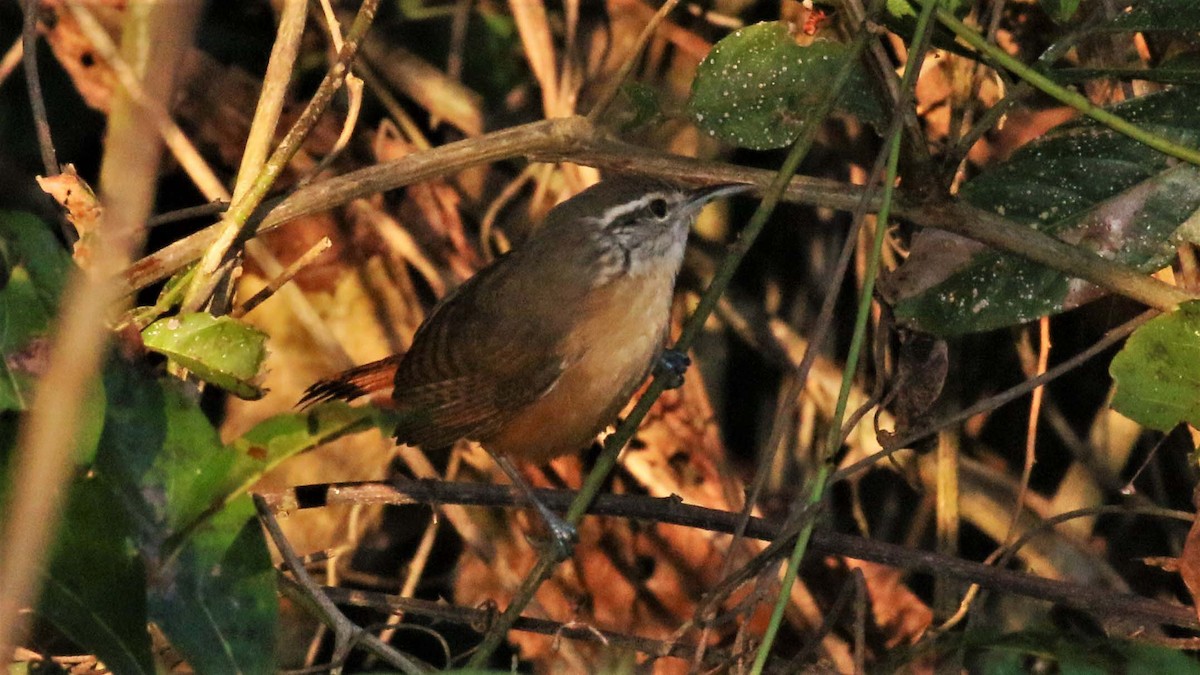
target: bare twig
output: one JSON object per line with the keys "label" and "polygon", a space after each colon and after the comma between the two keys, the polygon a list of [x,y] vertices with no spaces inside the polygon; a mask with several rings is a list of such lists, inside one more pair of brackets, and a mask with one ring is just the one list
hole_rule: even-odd
{"label": "bare twig", "polygon": [[[301,189],[266,212],[256,231],[265,232],[295,218],[325,210],[355,199],[461,170],[471,166],[524,156],[543,161],[568,161],[612,170],[687,180],[701,184],[732,183],[769,184],[772,172],[677,156],[663,155],[624,143],[602,139],[584,118],[573,117],[528,124],[472,139],[468,139],[353,172]],[[1084,250],[991,213],[957,202],[928,205],[905,203],[901,197],[893,211],[918,225],[950,231],[1038,262],[1161,309],[1169,309],[1193,295]],[[134,264],[124,275],[130,292],[168,277],[197,259],[219,234],[211,227],[177,242]],[[863,188],[823,179],[799,176],[790,182],[784,200],[850,211],[861,202]],[[868,210],[878,210],[878,198],[868,199]]]}
{"label": "bare twig", "polygon": [[100,57],[108,62],[127,96],[143,110],[149,128],[155,129],[171,152],[203,195],[210,200],[226,200],[229,196],[223,184],[192,143],[170,116],[167,103],[156,99],[144,90],[138,76],[130,62],[121,55],[106,30],[86,6],[78,2],[69,2],[68,6],[80,28]]}
{"label": "bare twig", "polygon": [[23,37],[18,37],[0,59],[0,87],[8,77],[23,60]]}
{"label": "bare twig", "polygon": [[333,245],[329,237],[323,237],[277,276],[245,302],[232,313],[235,318],[243,316],[251,311],[271,296],[304,268],[311,264]]}
{"label": "bare twig", "polygon": [[254,502],[261,521],[274,542],[277,549],[295,578],[296,583],[302,587],[308,600],[314,603],[324,622],[335,632],[335,659],[342,657],[355,645],[360,644],[392,666],[405,673],[421,673],[429,671],[431,667],[412,657],[401,653],[351,622],[333,603],[328,596],[312,579],[284,535],[273,513],[261,496],[255,494]]}
{"label": "bare twig", "polygon": [[588,120],[593,123],[598,123],[601,117],[616,98],[622,86],[639,62],[641,54],[661,23],[677,4],[679,0],[668,0],[663,3],[643,29],[635,42],[630,54],[626,58],[610,85],[604,90],[588,114]]}
{"label": "bare twig", "polygon": [[[1034,576],[935,553],[818,529],[812,536],[810,548],[825,555],[840,555],[911,571],[981,584],[989,588],[1075,608],[1098,616],[1200,629],[1200,618],[1188,607],[1096,587]],[[388,483],[376,482],[343,483],[300,486],[293,489],[260,495],[266,505],[279,512],[341,504],[455,504],[485,506],[517,506],[523,498],[504,485],[399,480]],[[677,499],[601,493],[589,510],[591,515],[615,516],[662,524],[672,524],[731,534],[738,525],[739,514],[681,503]],[[785,533],[780,524],[753,517],[746,528],[746,536],[772,542]],[[561,512],[577,494],[570,490],[534,490],[546,506]]]}
{"label": "bare twig", "polygon": [[194,277],[183,302],[184,310],[195,310],[208,299],[203,282],[222,265],[239,239],[253,233],[255,224],[250,217],[277,179],[332,100],[333,96],[341,86],[374,17],[379,0],[363,0],[337,60],[327,73],[317,91],[304,110],[273,152],[256,179],[241,199],[234,202],[223,218],[219,231],[201,259],[198,273]]}
{"label": "bare twig", "polygon": [[22,36],[21,40],[24,57],[24,66],[32,111],[44,169],[46,177],[59,174],[59,167],[48,121],[37,65],[37,17],[40,3],[36,0],[26,0],[23,4],[24,14]]}
{"label": "bare twig", "polygon": [[1111,330],[1094,345],[1049,370],[1043,375],[1028,380],[1001,393],[978,402],[959,412],[912,431],[905,432],[898,438],[888,442],[884,450],[838,470],[831,478],[831,482],[838,482],[847,479],[900,450],[947,427],[960,423],[977,414],[1000,407],[1067,373],[1121,341],[1141,325],[1159,313],[1152,309]]}

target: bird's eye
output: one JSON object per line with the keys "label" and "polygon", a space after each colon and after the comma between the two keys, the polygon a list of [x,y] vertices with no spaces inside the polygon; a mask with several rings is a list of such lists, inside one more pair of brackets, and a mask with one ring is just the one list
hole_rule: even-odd
{"label": "bird's eye", "polygon": [[648,207],[651,214],[655,217],[661,219],[666,217],[668,212],[668,206],[666,200],[661,198],[655,198],[649,202]]}

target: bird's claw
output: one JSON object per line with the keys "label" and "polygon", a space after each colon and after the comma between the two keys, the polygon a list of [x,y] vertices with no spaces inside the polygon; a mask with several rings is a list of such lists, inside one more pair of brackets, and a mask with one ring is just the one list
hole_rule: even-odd
{"label": "bird's claw", "polygon": [[543,545],[549,547],[553,552],[558,562],[564,561],[572,555],[574,547],[578,540],[577,529],[558,515],[554,513],[543,503],[536,499],[533,503],[540,517],[546,526],[549,533],[548,541],[534,542],[535,546]]}
{"label": "bird's claw", "polygon": [[684,382],[684,375],[692,360],[683,352],[675,349],[665,349],[657,358],[654,367],[654,374],[663,378],[667,389],[674,389],[680,387]]}

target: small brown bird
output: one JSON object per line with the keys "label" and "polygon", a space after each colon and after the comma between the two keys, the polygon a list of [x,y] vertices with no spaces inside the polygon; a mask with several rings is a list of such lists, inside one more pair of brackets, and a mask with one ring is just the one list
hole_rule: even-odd
{"label": "small brown bird", "polygon": [[[350,400],[391,387],[392,398],[403,420],[395,430],[396,442],[436,450],[464,438],[480,442],[531,499],[533,495],[507,458],[539,463],[584,448],[614,419],[657,362],[682,373],[687,357],[663,353],[674,283],[682,262],[688,231],[703,206],[713,199],[749,190],[750,186],[687,188],[642,177],[616,177],[603,181],[555,207],[524,245],[486,267],[441,301],[416,332],[410,351],[352,369],[309,387],[301,402],[302,406],[334,398]],[[562,530],[541,504],[533,500],[557,535]]]}

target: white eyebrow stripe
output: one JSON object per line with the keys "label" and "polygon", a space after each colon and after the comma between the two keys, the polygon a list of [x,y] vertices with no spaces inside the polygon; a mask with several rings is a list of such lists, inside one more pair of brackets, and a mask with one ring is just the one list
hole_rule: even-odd
{"label": "white eyebrow stripe", "polygon": [[667,193],[656,192],[649,193],[636,200],[610,207],[598,216],[598,220],[603,223],[613,223],[622,216],[645,207],[652,201],[656,199],[663,199],[669,201]]}

